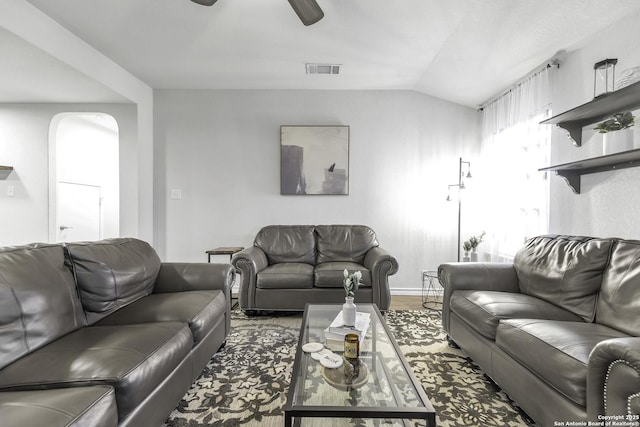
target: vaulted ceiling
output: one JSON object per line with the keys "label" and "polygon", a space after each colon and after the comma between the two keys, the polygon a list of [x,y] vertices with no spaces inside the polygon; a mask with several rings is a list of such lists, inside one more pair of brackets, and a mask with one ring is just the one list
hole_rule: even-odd
{"label": "vaulted ceiling", "polygon": [[[153,88],[160,89],[263,89],[414,90],[474,108],[554,56],[559,51],[572,49],[582,41],[640,8],[640,2],[634,0],[316,0],[326,15],[317,23],[307,27],[302,24],[286,0],[219,0],[210,8],[186,0],[26,0],[38,9]],[[20,55],[20,40],[12,40],[10,34],[0,31],[3,50],[10,49],[13,73],[0,70],[3,86],[11,86],[11,93],[0,86],[0,102],[19,98],[20,91],[34,90],[52,74],[64,80],[63,65],[45,56],[39,60],[36,48],[26,48],[25,55]],[[340,75],[306,75],[305,63],[341,64]],[[68,70],[69,80],[79,82],[78,93],[89,94],[90,78]],[[109,99],[108,89],[98,85],[94,88],[102,99]],[[20,67],[30,68],[30,72],[20,75]]]}

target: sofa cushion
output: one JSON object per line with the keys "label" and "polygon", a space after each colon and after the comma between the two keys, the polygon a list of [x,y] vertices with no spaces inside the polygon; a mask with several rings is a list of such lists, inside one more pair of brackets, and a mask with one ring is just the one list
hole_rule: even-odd
{"label": "sofa cushion", "polygon": [[72,275],[64,263],[64,254],[62,246],[41,244],[0,249],[0,343],[0,369],[34,350],[45,345],[66,334],[86,325],[85,319]]}
{"label": "sofa cushion", "polygon": [[160,268],[161,262],[154,249],[147,243],[140,240],[129,238],[118,238],[93,242],[73,243],[67,244],[65,248],[69,264],[75,274],[80,293],[81,300],[90,325],[118,309],[151,293]]}
{"label": "sofa cushion", "polygon": [[271,265],[257,273],[256,287],[263,289],[294,289],[313,288],[314,268],[311,264],[290,262]]}
{"label": "sofa cushion", "polygon": [[45,388],[76,387],[91,385],[108,385],[115,388],[119,419],[123,419],[155,390],[187,356],[192,348],[193,340],[189,327],[185,323],[162,322],[150,324],[107,326],[92,326],[79,329],[23,357],[0,371],[0,390],[9,390],[14,391]]}
{"label": "sofa cushion", "polygon": [[253,245],[263,250],[267,257],[269,264],[286,263],[305,263],[315,265],[316,261],[316,248],[314,232],[314,227],[305,225],[273,225],[262,228],[258,233]]}
{"label": "sofa cushion", "polygon": [[362,265],[350,262],[326,262],[316,266],[314,275],[316,280],[314,282],[316,287],[329,288],[338,288],[343,287],[344,271],[346,269],[351,273],[358,271],[360,271],[362,275],[360,286],[365,287],[371,287],[371,272]]}
{"label": "sofa cushion", "polygon": [[596,314],[596,322],[606,325],[635,336],[640,336],[640,286],[640,241],[623,240],[615,243],[609,266],[605,271],[598,299]]}
{"label": "sofa cushion", "polygon": [[136,301],[100,320],[94,326],[115,325],[122,325],[142,323],[165,322],[180,322],[188,324],[192,333],[194,346],[221,322],[225,321],[227,301],[223,292],[218,290],[203,290],[199,291],[187,291],[172,293],[151,294]]}
{"label": "sofa cushion", "polygon": [[599,239],[584,237],[552,236],[540,236],[528,240],[515,256],[514,265],[519,281],[519,286],[522,293],[534,296],[559,306],[578,315],[584,320],[590,322],[594,320],[597,293],[601,286],[604,269],[608,262],[613,241],[609,239]]}
{"label": "sofa cushion", "polygon": [[3,426],[19,426],[23,427],[32,426],[63,427],[116,427],[118,423],[117,410],[114,389],[108,386],[90,386],[75,388],[64,388],[52,390],[41,390],[10,392],[0,392],[0,419]]}
{"label": "sofa cushion", "polygon": [[496,345],[552,387],[580,406],[586,407],[586,385],[588,360],[591,350],[601,341],[612,338],[626,337],[626,334],[606,326],[593,323],[529,319],[512,319],[501,321],[497,329],[496,338]]}
{"label": "sofa cushion", "polygon": [[535,297],[523,294],[504,292],[490,291],[456,290],[450,298],[450,308],[476,332],[491,340],[495,340],[498,325],[501,319],[523,318],[576,321],[582,321],[580,317],[557,306]]}
{"label": "sofa cushion", "polygon": [[378,246],[375,233],[370,227],[359,225],[320,225],[316,227],[318,257],[317,264],[335,261],[351,262],[359,264],[363,264],[366,253],[371,249]]}

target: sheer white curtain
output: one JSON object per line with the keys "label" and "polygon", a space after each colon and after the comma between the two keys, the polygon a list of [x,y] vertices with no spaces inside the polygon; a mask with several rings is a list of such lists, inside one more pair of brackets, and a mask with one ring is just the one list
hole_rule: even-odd
{"label": "sheer white curtain", "polygon": [[530,76],[515,86],[508,92],[485,106],[483,110],[483,135],[478,174],[481,213],[477,219],[486,234],[481,250],[491,254],[491,260],[498,261],[511,259],[527,238],[548,232],[548,220],[549,186],[546,174],[537,170],[549,164],[551,126],[538,124],[550,115],[550,78],[555,68],[548,67]]}

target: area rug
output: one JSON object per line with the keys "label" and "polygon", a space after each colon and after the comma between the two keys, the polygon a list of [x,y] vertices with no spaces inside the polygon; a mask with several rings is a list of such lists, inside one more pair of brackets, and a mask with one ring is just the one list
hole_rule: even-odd
{"label": "area rug", "polygon": [[[225,347],[215,355],[167,421],[164,427],[247,426],[284,426],[283,408],[291,375],[301,320],[301,315],[246,317],[241,311],[233,311],[232,328]],[[534,423],[460,350],[450,348],[441,330],[440,313],[435,311],[388,311],[387,323],[435,409],[438,426],[445,427],[469,426],[532,427]]]}

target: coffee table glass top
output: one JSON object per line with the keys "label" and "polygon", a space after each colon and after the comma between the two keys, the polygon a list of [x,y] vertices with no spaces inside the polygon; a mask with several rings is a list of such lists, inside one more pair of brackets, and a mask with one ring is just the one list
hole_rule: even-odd
{"label": "coffee table glass top", "polygon": [[[424,419],[429,426],[435,426],[435,412],[432,406],[388,329],[378,308],[373,304],[357,304],[357,311],[369,313],[371,321],[364,340],[360,347],[359,367],[360,375],[352,380],[346,379],[344,367],[333,369],[325,368],[308,353],[302,351],[302,345],[311,342],[325,343],[324,331],[334,319],[341,309],[341,305],[324,305],[308,304],[305,311],[285,412],[285,423],[290,426],[292,417],[334,417],[367,419],[372,418],[401,419]],[[335,343],[328,348],[342,356],[344,346]],[[320,419],[314,418],[317,424]]]}

